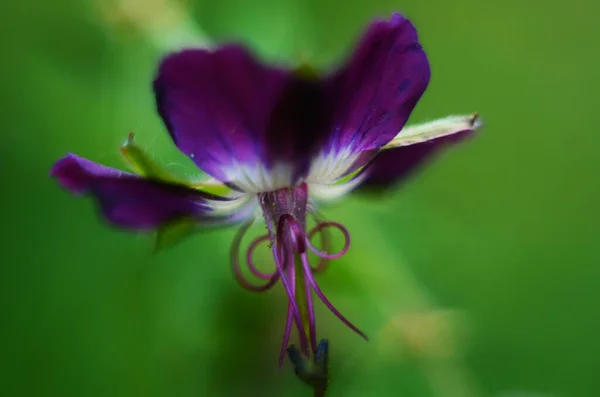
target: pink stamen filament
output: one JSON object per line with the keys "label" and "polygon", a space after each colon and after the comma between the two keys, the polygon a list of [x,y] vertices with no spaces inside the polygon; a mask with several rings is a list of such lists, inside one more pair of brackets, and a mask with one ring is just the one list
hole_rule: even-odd
{"label": "pink stamen filament", "polygon": [[366,340],[369,338],[359,329],[341,314],[331,303],[326,297],[321,290],[317,284],[312,274],[310,265],[307,254],[305,253],[301,255],[303,269],[304,267],[305,278],[307,278],[312,288],[320,299],[328,308],[331,311],[347,326],[355,332]]}
{"label": "pink stamen filament", "polygon": [[[306,305],[308,321],[308,332],[313,355],[316,354],[317,345],[316,334],[316,320],[313,303],[311,286],[308,279],[304,273],[300,264],[299,269],[302,273],[302,277],[304,297]],[[302,229],[293,218],[290,217],[289,221],[292,232],[292,240],[294,244],[296,253],[300,255],[304,254],[306,251],[307,238]],[[294,267],[297,265],[294,261]]]}
{"label": "pink stamen filament", "polygon": [[[300,312],[295,297],[295,270],[290,270],[290,274],[294,280],[291,287],[285,275],[284,268],[279,258],[280,253],[286,248],[291,248],[285,246],[283,237],[285,232],[286,221],[288,221],[288,217],[284,215],[279,218],[277,230],[277,243],[272,246],[272,250],[280,277],[287,294],[293,310],[293,317],[297,326],[300,338],[301,350],[306,353],[308,344],[306,335],[302,327],[302,322]],[[293,250],[288,250],[287,254],[293,257],[288,256],[285,262],[290,268],[294,269]],[[285,354],[286,345],[282,350],[282,354]],[[289,214],[289,218],[293,218]]]}
{"label": "pink stamen filament", "polygon": [[250,245],[247,251],[247,263],[250,270],[256,277],[266,280],[271,279],[276,272],[270,273],[265,273],[257,269],[254,263],[253,258],[253,254],[256,248],[263,242],[269,241],[269,234],[264,235],[259,237],[254,240]]}
{"label": "pink stamen filament", "polygon": [[[306,244],[310,250],[318,256],[323,259],[336,259],[340,258],[346,254],[350,246],[351,238],[348,230],[344,226],[336,222],[328,221],[326,222],[322,222],[318,224],[310,231],[306,240]],[[311,240],[315,233],[319,232],[327,227],[333,227],[341,231],[344,236],[345,242],[343,248],[339,252],[331,254],[321,251],[312,245]]]}
{"label": "pink stamen filament", "polygon": [[316,328],[316,318],[315,314],[313,301],[312,296],[312,292],[309,278],[304,274],[303,280],[306,297],[306,301],[308,310],[309,330],[309,334],[313,355],[316,354],[317,347]]}
{"label": "pink stamen filament", "polygon": [[[327,234],[322,232],[323,228],[317,228],[321,222],[320,222],[316,226],[312,228],[308,234],[308,241],[311,242],[313,237],[317,232],[321,232],[320,234],[321,238],[321,249],[326,253],[329,249],[329,244],[330,240],[327,239]],[[319,273],[323,272],[327,269],[330,262],[329,260],[325,258],[319,257],[319,261],[317,265],[312,267],[314,273]]]}
{"label": "pink stamen filament", "polygon": [[275,285],[279,278],[279,273],[275,272],[269,275],[269,278],[267,282],[261,285],[254,284],[247,280],[243,274],[240,267],[239,256],[240,246],[243,238],[253,222],[247,222],[241,226],[236,234],[232,243],[231,256],[231,262],[235,277],[239,284],[244,288],[250,291],[259,292],[268,290]]}
{"label": "pink stamen filament", "polygon": [[289,341],[293,324],[293,315],[292,306],[291,302],[288,302],[287,316],[282,345],[280,352],[279,361],[279,367],[282,367],[285,356],[285,350],[289,344]]}

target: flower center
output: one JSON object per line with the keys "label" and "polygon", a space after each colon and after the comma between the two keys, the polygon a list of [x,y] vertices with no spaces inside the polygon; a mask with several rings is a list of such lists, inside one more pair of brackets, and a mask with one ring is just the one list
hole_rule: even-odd
{"label": "flower center", "polygon": [[[233,241],[231,259],[235,277],[243,287],[252,291],[266,291],[275,285],[280,279],[288,297],[288,310],[280,356],[280,366],[282,364],[294,325],[298,331],[301,351],[307,357],[316,354],[318,348],[316,330],[316,322],[313,301],[313,293],[346,325],[365,339],[366,335],[345,318],[327,299],[316,282],[314,274],[326,270],[327,260],[341,258],[348,250],[350,243],[350,235],[346,228],[335,222],[319,222],[307,235],[306,230],[306,220],[308,196],[308,186],[304,184],[300,186],[280,189],[276,191],[257,194],[268,229],[268,233],[255,239],[249,246],[246,253],[246,262],[251,273],[256,277],[266,281],[261,284],[252,283],[242,274],[239,258],[239,253],[242,239],[253,222],[248,222],[241,227]],[[328,249],[328,241],[324,229],[332,227],[341,231],[346,241],[341,251],[332,254],[321,251],[314,247],[310,240],[318,233],[321,235],[323,248]],[[261,271],[254,265],[253,252],[261,243],[269,241],[276,267],[271,273]],[[309,249],[320,258],[320,262],[315,268],[309,263],[308,254]]]}

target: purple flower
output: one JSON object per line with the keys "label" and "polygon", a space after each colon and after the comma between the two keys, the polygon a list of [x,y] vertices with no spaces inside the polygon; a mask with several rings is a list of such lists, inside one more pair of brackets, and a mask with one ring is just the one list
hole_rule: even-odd
{"label": "purple flower", "polygon": [[[317,297],[346,325],[366,340],[365,335],[331,304],[315,281],[315,275],[325,268],[326,261],[344,256],[350,244],[349,232],[337,222],[321,222],[307,232],[307,215],[315,216],[318,204],[342,197],[360,185],[388,185],[404,177],[440,147],[468,135],[480,126],[476,116],[457,116],[406,128],[405,124],[428,84],[430,76],[429,64],[413,25],[401,15],[395,13],[389,21],[374,20],[343,67],[321,76],[306,67],[293,70],[263,64],[242,46],[228,45],[213,50],[201,49],[186,50],[167,56],[161,63],[154,84],[157,108],[176,146],[212,179],[201,182],[179,180],[160,168],[134,144],[132,135],[121,150],[137,174],[109,168],[71,154],[58,161],[51,172],[61,185],[75,193],[90,195],[95,198],[104,217],[114,225],[135,230],[159,230],[159,241],[177,240],[199,227],[241,224],[233,243],[231,259],[236,278],[243,287],[252,291],[264,291],[281,282],[289,298],[288,311],[280,359],[284,357],[293,327],[298,331],[301,351],[307,356],[314,355],[318,348],[313,298]],[[249,281],[241,272],[240,247],[245,233],[262,212],[269,232],[251,243],[245,255],[250,272],[263,283]],[[326,252],[328,239],[319,250],[311,242],[312,237],[327,228],[339,229],[345,237],[345,247],[338,253]],[[276,267],[272,273],[260,272],[253,262],[252,254],[258,244],[269,241]],[[322,259],[316,267],[309,263],[309,251]]]}

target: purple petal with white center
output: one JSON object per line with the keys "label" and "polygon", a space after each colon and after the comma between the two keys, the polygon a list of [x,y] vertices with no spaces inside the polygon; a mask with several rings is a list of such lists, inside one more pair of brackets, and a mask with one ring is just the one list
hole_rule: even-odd
{"label": "purple petal with white center", "polygon": [[318,135],[322,135],[326,115],[321,86],[318,79],[305,77],[298,73],[262,64],[245,49],[235,45],[229,45],[213,50],[197,49],[184,51],[170,55],[163,60],[154,84],[158,110],[178,148],[192,159],[198,167],[221,181],[235,184],[246,178],[245,190],[260,190],[264,177],[269,178],[270,169],[278,162],[293,165],[300,164],[282,178],[284,185],[292,183],[289,179],[303,171],[295,168],[309,168],[309,154],[313,151]]}
{"label": "purple petal with white center", "polygon": [[108,221],[120,227],[139,230],[147,230],[154,229],[169,222],[186,217],[194,217],[200,220],[210,217],[210,213],[212,209],[211,203],[222,202],[227,199],[186,187],[182,185],[146,179],[112,168],[101,165],[73,154],[69,154],[57,162],[50,172],[64,188],[76,194],[93,196],[98,203],[102,213]]}
{"label": "purple petal with white center", "polygon": [[394,14],[389,21],[377,20],[372,23],[357,46],[353,54],[345,66],[330,76],[326,81],[328,98],[332,103],[333,108],[332,130],[329,139],[330,150],[337,152],[350,148],[352,152],[376,151],[396,136],[408,119],[413,109],[427,87],[430,77],[430,69],[427,57],[421,46],[414,26],[409,20],[398,14]]}
{"label": "purple petal with white center", "polygon": [[[187,155],[203,170],[223,182],[235,185],[241,190],[254,193],[276,190],[296,183],[314,169],[332,164],[329,158],[318,160],[324,155],[341,153],[348,165],[334,167],[330,182],[351,168],[359,167],[372,158],[374,152],[394,137],[404,124],[429,82],[429,66],[412,23],[396,13],[389,21],[375,21],[367,31],[347,64],[328,76],[320,78],[301,69],[293,71],[263,64],[240,45],[228,45],[214,50],[202,49],[187,50],[167,56],[161,64],[154,85],[158,111],[178,148]],[[326,170],[316,170],[317,179],[322,180]]]}

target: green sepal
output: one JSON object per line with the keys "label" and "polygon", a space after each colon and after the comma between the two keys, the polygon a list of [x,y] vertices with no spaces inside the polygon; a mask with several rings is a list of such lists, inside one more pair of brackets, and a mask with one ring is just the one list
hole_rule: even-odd
{"label": "green sepal", "polygon": [[154,247],[154,252],[157,253],[173,247],[181,242],[186,238],[198,231],[198,222],[196,219],[189,217],[184,217],[168,223],[158,228],[156,235]]}
{"label": "green sepal", "polygon": [[204,192],[212,194],[221,197],[228,197],[232,194],[233,190],[229,187],[224,184],[220,183],[205,183],[199,182],[201,183],[190,183],[187,185],[193,188],[200,189]]}
{"label": "green sepal", "polygon": [[150,157],[151,156],[134,142],[134,132],[129,134],[127,141],[121,147],[121,152],[124,157],[133,171],[137,174],[144,177],[162,181],[186,186],[195,189],[201,190],[208,193],[222,197],[227,197],[232,194],[232,189],[225,185],[219,182],[212,183],[208,182],[196,182],[183,179],[173,175],[162,167]]}
{"label": "green sepal", "polygon": [[134,132],[130,133],[126,142],[121,147],[121,153],[127,161],[134,172],[141,176],[168,182],[187,185],[187,183],[174,176],[164,169],[147,154],[144,150],[134,143]]}
{"label": "green sepal", "polygon": [[358,174],[362,172],[364,168],[364,166],[363,166],[350,173],[339,179],[332,184],[337,185],[345,184],[355,178]]}
{"label": "green sepal", "polygon": [[329,382],[329,343],[327,339],[322,339],[318,345],[316,353],[312,359],[304,357],[300,351],[295,345],[291,345],[287,348],[288,356],[292,362],[296,375],[300,379],[306,384],[312,387],[313,391],[313,396],[318,397],[322,397],[326,396]]}

